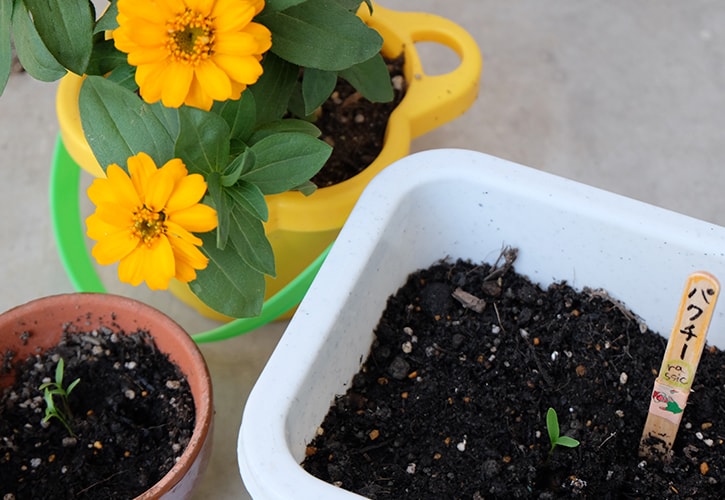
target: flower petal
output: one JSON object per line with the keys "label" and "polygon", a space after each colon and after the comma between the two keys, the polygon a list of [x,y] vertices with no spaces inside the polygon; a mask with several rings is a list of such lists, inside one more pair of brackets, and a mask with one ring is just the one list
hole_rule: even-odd
{"label": "flower petal", "polygon": [[128,158],[127,163],[128,171],[137,193],[145,193],[148,185],[148,179],[157,171],[157,167],[153,159],[146,152],[141,152],[136,155]]}
{"label": "flower petal", "polygon": [[200,13],[208,17],[212,12],[213,7],[215,0],[184,0],[184,2],[188,8],[195,12]]}
{"label": "flower petal", "polygon": [[221,69],[212,60],[208,60],[198,64],[194,71],[195,76],[202,88],[212,99],[221,101],[227,99],[231,92],[231,83],[228,74]]}
{"label": "flower petal", "polygon": [[186,97],[184,104],[207,111],[211,109],[214,101],[203,89],[196,78],[192,82],[188,95]]}
{"label": "flower petal", "polygon": [[182,63],[169,63],[162,75],[163,82],[162,97],[162,101],[165,106],[172,108],[178,108],[183,104],[190,87],[194,74],[194,69],[190,65]]}
{"label": "flower petal", "polygon": [[213,58],[214,62],[235,81],[240,83],[249,85],[254,84],[263,73],[263,69],[260,63],[252,56],[235,56],[223,54],[216,54]]}
{"label": "flower petal", "polygon": [[195,269],[199,270],[204,269],[207,267],[209,259],[195,246],[181,239],[177,239],[172,245],[176,254],[178,259],[181,260]]}
{"label": "flower petal", "polygon": [[118,229],[123,229],[127,230],[133,226],[134,221],[132,212],[127,210],[119,209],[119,205],[112,203],[105,203],[103,204],[98,204],[96,210],[95,215],[102,221]]}
{"label": "flower petal", "polygon": [[126,172],[117,165],[111,163],[106,170],[106,178],[96,178],[89,187],[87,191],[90,199],[95,203],[114,202],[122,205],[125,209],[132,210],[140,205],[140,199],[136,190]]}
{"label": "flower petal", "polygon": [[230,55],[243,56],[254,55],[257,51],[258,41],[253,35],[243,32],[236,33],[231,33],[219,38],[215,44],[214,56],[217,56],[221,54]]}
{"label": "flower petal", "polygon": [[125,258],[139,246],[139,240],[133,237],[128,229],[120,229],[113,233],[108,234],[97,242],[92,249],[92,256],[102,265],[109,265]]}
{"label": "flower petal", "polygon": [[182,210],[176,211],[169,215],[169,221],[178,225],[191,232],[207,232],[212,230],[217,227],[218,223],[217,213],[215,209],[206,205],[200,204],[195,205]]}
{"label": "flower petal", "polygon": [[250,23],[255,14],[254,5],[247,1],[231,0],[217,0],[210,16],[215,19],[214,25],[217,35],[225,32],[238,31]]}
{"label": "flower petal", "polygon": [[183,239],[189,243],[194,245],[201,246],[203,242],[202,240],[180,225],[172,221],[166,221],[168,236],[171,237],[177,237]]}
{"label": "flower petal", "polygon": [[207,191],[207,185],[202,175],[198,174],[191,174],[179,180],[176,185],[175,189],[166,204],[166,213],[171,216],[176,211],[187,208],[199,202]]}
{"label": "flower petal", "polygon": [[128,64],[135,66],[158,63],[164,61],[170,56],[167,48],[163,46],[151,47],[141,50],[132,50],[128,51]]}
{"label": "flower petal", "polygon": [[153,212],[161,212],[165,210],[166,204],[174,189],[174,179],[170,171],[159,169],[149,178],[146,192],[144,198],[144,206]]}
{"label": "flower petal", "polygon": [[268,28],[260,23],[252,22],[243,30],[247,33],[252,34],[258,43],[257,52],[261,54],[269,50],[272,45],[272,34]]}
{"label": "flower petal", "polygon": [[161,100],[164,89],[164,81],[163,76],[168,65],[167,61],[161,61],[157,63],[138,66],[135,75],[135,80],[138,85],[141,96],[147,103],[154,103]]}
{"label": "flower petal", "polygon": [[170,280],[175,274],[174,258],[170,243],[166,237],[161,237],[152,245],[140,245],[120,262],[118,268],[119,280],[136,286],[145,281],[151,290],[166,289]]}

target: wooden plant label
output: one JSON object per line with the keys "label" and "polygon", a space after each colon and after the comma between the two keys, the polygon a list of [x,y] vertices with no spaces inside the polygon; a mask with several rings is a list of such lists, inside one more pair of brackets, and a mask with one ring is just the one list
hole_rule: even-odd
{"label": "wooden plant label", "polygon": [[662,364],[652,392],[649,410],[640,445],[639,454],[643,457],[670,461],[671,451],[705,343],[705,339],[720,289],[718,280],[707,272],[695,272],[689,276],[682,296],[675,323],[668,342]]}

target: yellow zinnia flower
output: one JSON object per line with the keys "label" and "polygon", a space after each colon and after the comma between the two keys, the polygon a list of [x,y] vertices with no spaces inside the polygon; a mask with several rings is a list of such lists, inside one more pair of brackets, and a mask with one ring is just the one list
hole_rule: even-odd
{"label": "yellow zinnia flower", "polygon": [[264,0],[117,0],[119,26],[113,33],[115,45],[120,51],[127,53],[129,65],[137,66],[135,78],[144,100],[151,103],[161,100],[165,106],[177,108],[183,104],[209,110],[215,100],[240,99],[243,89],[257,81],[263,71],[261,63],[262,56],[271,46],[271,33],[265,26],[251,21],[264,7]]}
{"label": "yellow zinnia flower", "polygon": [[202,175],[189,174],[181,159],[172,159],[159,168],[145,152],[127,159],[130,176],[118,165],[112,163],[107,169],[107,177],[95,179],[88,189],[89,198],[96,206],[96,212],[86,219],[88,237],[96,241],[91,253],[102,266],[120,261],[118,269],[119,280],[136,286],[144,280],[151,289],[166,289],[172,276],[186,283],[196,278],[196,271],[206,268],[208,260],[197,247],[202,245],[202,240],[191,233],[210,231],[217,227],[217,215],[214,209],[199,202],[206,192],[207,186]]}

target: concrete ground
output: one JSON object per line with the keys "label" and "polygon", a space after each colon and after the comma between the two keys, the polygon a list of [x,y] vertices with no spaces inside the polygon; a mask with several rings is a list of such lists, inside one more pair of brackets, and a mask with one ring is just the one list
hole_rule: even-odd
{"label": "concrete ground", "polygon": [[[725,4],[710,0],[611,1],[599,2],[575,0],[502,2],[494,0],[380,0],[381,5],[394,9],[432,12],[456,21],[475,37],[483,54],[484,68],[479,99],[463,117],[414,141],[413,151],[450,146],[478,150],[722,225],[725,224],[725,173],[722,165],[725,154]],[[0,248],[0,275],[8,286],[0,291],[0,311],[43,295],[73,291],[56,251],[51,226],[47,193],[52,153],[58,129],[54,112],[55,85],[35,82],[26,74],[13,74],[0,101],[0,151],[3,157],[0,207],[3,242]],[[214,457],[196,498],[248,498],[236,468],[236,438],[245,399],[284,328],[284,323],[276,323],[230,340],[201,346],[213,374],[217,413]],[[108,273],[109,289],[135,295],[169,312],[193,333],[213,326],[165,294],[152,294],[140,289],[117,289]],[[433,74],[450,70],[444,49],[421,44],[426,72]]]}

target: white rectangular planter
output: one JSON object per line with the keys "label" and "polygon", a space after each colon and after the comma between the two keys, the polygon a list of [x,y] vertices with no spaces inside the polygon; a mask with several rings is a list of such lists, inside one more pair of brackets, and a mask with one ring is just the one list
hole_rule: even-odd
{"label": "white rectangular planter", "polygon": [[[335,396],[344,393],[369,352],[374,330],[389,296],[397,291],[410,273],[445,257],[493,262],[504,245],[520,248],[515,269],[543,286],[563,279],[578,290],[585,286],[603,288],[643,318],[650,328],[668,336],[687,275],[696,270],[707,270],[725,282],[725,228],[717,226],[483,154],[460,150],[435,150],[409,156],[385,170],[369,186],[354,209],[323,266],[252,391],[243,416],[238,445],[239,466],[246,487],[255,499],[329,499],[362,498],[310,476],[301,467],[306,445],[313,438]],[[725,345],[725,307],[721,304],[715,311],[708,340],[722,349]]]}

